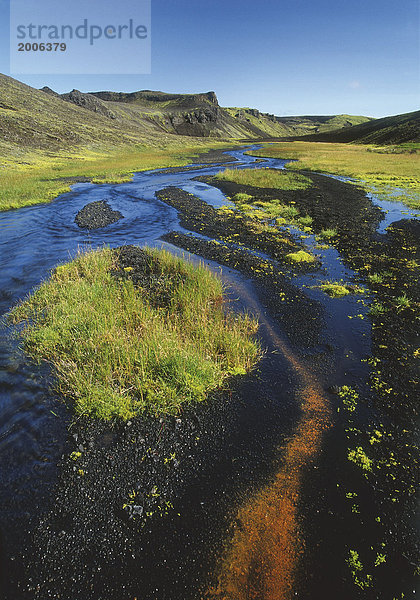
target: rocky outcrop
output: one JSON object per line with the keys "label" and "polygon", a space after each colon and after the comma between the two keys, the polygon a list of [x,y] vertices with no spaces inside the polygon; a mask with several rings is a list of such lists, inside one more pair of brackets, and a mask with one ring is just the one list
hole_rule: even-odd
{"label": "rocky outcrop", "polygon": [[180,110],[188,108],[196,108],[202,105],[210,104],[215,106],[219,106],[217,97],[214,91],[196,94],[170,94],[158,91],[144,90],[130,93],[108,91],[92,92],[89,95],[106,102],[116,102],[130,104],[134,103],[148,107],[155,104],[157,108],[164,103],[166,106],[170,105],[170,110]]}
{"label": "rocky outcrop", "polygon": [[79,90],[73,89],[72,91],[66,94],[61,94],[60,97],[64,100],[72,103],[78,106],[107,117],[112,119],[116,119],[116,114],[108,108],[104,102],[92,95],[80,92]]}
{"label": "rocky outcrop", "polygon": [[49,87],[48,86],[45,86],[39,90],[41,91],[55,97],[60,98],[60,94],[59,94],[53,90]]}
{"label": "rocky outcrop", "polygon": [[218,106],[210,107],[203,108],[186,113],[177,113],[169,116],[171,124],[177,134],[206,137],[211,135],[212,131],[218,127],[222,118],[220,109]]}

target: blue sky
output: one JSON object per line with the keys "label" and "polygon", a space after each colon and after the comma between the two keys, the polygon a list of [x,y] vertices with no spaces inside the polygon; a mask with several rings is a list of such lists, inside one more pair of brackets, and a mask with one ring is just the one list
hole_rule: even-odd
{"label": "blue sky", "polygon": [[[34,87],[49,86],[60,93],[75,88],[85,91],[107,90],[130,91],[145,89],[187,93],[214,90],[222,106],[247,106],[279,115],[326,114],[350,113],[380,117],[419,109],[420,92],[419,1],[414,0],[263,0],[252,2],[248,0],[152,0],[152,71],[150,75],[20,75],[15,77]],[[0,72],[10,75],[9,58],[9,0],[0,0]],[[100,9],[111,0],[88,0],[90,10]],[[57,5],[69,6],[68,0],[57,0]],[[124,0],[118,0],[119,6],[124,6]]]}

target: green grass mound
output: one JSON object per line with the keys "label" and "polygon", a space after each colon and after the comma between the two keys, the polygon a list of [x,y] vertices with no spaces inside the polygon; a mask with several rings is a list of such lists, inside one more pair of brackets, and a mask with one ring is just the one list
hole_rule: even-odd
{"label": "green grass mound", "polygon": [[313,255],[302,250],[299,251],[294,253],[290,253],[286,255],[286,259],[293,263],[313,263],[316,261],[316,257]]}
{"label": "green grass mound", "polygon": [[326,282],[326,283],[313,287],[320,289],[331,297],[334,298],[341,298],[346,296],[350,294],[363,294],[365,290],[355,285],[351,284],[347,284],[340,282]]}
{"label": "green grass mound", "polygon": [[215,177],[220,180],[231,181],[238,184],[256,187],[281,189],[282,190],[301,190],[306,189],[312,186],[312,182],[309,178],[297,173],[286,171],[282,171],[275,169],[261,168],[263,169],[245,169],[241,170],[235,169],[227,169],[218,173]]}
{"label": "green grass mound", "polygon": [[[126,266],[122,271],[123,277],[114,277],[118,268],[118,251],[104,249],[79,255],[71,262],[57,267],[49,279],[31,296],[19,304],[11,313],[11,322],[26,321],[22,332],[25,348],[31,356],[40,361],[45,360],[52,364],[56,373],[59,391],[74,400],[76,412],[106,419],[116,417],[127,419],[146,410],[155,413],[177,413],[183,404],[203,400],[211,390],[222,387],[230,376],[247,373],[260,356],[260,348],[252,338],[258,324],[246,315],[234,315],[225,309],[222,282],[203,266],[195,266],[166,252],[146,249],[144,267],[149,275],[139,278],[138,266]],[[137,274],[137,286],[131,278],[132,274]]]}
{"label": "green grass mound", "polygon": [[234,195],[232,199],[235,203],[248,203],[253,200],[253,196],[245,193],[238,193]]}
{"label": "green grass mound", "polygon": [[332,228],[322,229],[321,231],[318,235],[318,237],[323,239],[327,241],[331,240],[337,236],[337,230],[336,230]]}
{"label": "green grass mound", "polygon": [[323,284],[318,287],[331,297],[336,298],[340,298],[350,294],[350,290],[345,286],[340,284]]}

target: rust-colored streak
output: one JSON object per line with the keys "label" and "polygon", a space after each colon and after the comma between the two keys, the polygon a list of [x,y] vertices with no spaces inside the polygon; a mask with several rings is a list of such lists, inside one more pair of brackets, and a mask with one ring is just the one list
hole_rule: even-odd
{"label": "rust-colored streak", "polygon": [[299,395],[302,405],[302,412],[300,420],[291,438],[283,449],[282,465],[273,482],[250,498],[244,506],[240,507],[236,516],[234,532],[221,565],[216,588],[209,590],[206,596],[220,600],[287,600],[293,596],[293,582],[299,557],[303,549],[303,541],[299,534],[297,519],[298,500],[304,470],[315,457],[320,448],[323,433],[330,425],[329,403],[316,379],[294,355],[285,342],[279,338],[267,322],[264,324],[277,348],[281,351],[298,376],[300,383]]}

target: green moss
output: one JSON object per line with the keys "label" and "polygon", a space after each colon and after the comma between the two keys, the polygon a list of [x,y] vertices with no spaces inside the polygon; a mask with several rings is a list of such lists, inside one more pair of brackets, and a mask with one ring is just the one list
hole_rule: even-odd
{"label": "green moss", "polygon": [[350,294],[361,294],[365,291],[360,287],[356,286],[352,284],[348,284],[341,282],[326,282],[326,283],[312,287],[320,289],[331,297],[336,298],[341,298],[346,296]]}
{"label": "green moss", "polygon": [[294,253],[290,253],[286,255],[286,259],[293,263],[313,263],[316,261],[316,257],[311,254],[306,252],[302,250],[299,251]]}
{"label": "green moss", "polygon": [[358,392],[352,388],[345,385],[340,388],[339,395],[342,400],[344,409],[349,412],[353,412],[356,410],[359,398]]}
{"label": "green moss", "polygon": [[330,296],[336,298],[340,298],[350,294],[350,293],[349,289],[345,286],[340,284],[324,284],[319,286],[320,289]]}
{"label": "green moss", "polygon": [[236,203],[248,203],[253,200],[253,196],[245,193],[238,193],[231,199]]}
{"label": "green moss", "polygon": [[362,447],[357,447],[357,448],[348,452],[348,460],[354,463],[364,471],[371,472],[372,468],[373,461],[368,457]]}
{"label": "green moss", "polygon": [[349,555],[347,559],[347,563],[351,571],[354,584],[363,590],[372,586],[373,580],[373,576],[369,574],[363,575],[364,566],[360,560],[358,552],[354,550],[350,550]]}
{"label": "green moss", "polygon": [[336,230],[331,228],[326,228],[328,229],[324,229],[319,233],[319,237],[328,241],[329,241],[337,236],[337,232]]}

